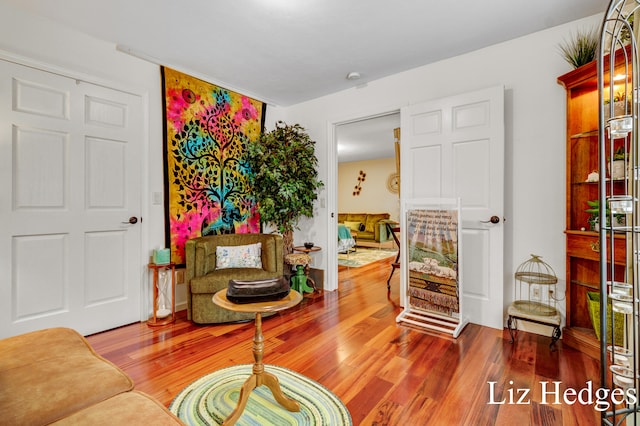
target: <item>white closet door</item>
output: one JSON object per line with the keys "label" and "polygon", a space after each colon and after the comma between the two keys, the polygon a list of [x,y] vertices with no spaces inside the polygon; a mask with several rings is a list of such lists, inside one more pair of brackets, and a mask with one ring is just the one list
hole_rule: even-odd
{"label": "white closet door", "polygon": [[[51,326],[67,326],[87,334],[138,321],[141,316],[141,248],[140,210],[142,118],[142,102],[141,97],[0,60],[0,234],[0,338]],[[136,218],[137,224],[129,223],[130,218]]]}

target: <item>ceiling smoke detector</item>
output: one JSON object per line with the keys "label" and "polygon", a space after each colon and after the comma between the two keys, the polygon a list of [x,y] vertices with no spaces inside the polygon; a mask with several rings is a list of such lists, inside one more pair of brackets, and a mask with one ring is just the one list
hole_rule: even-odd
{"label": "ceiling smoke detector", "polygon": [[350,72],[346,77],[347,80],[356,80],[360,79],[361,75],[359,72]]}

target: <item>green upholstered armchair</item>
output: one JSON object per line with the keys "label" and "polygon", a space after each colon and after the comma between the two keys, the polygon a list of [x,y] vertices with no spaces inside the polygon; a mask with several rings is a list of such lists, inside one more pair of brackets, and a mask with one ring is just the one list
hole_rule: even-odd
{"label": "green upholstered armchair", "polygon": [[[206,236],[188,240],[185,247],[186,259],[186,274],[188,319],[201,324],[230,322],[253,319],[255,314],[234,312],[219,307],[212,302],[212,297],[217,291],[227,288],[230,279],[247,280],[255,280],[283,276],[283,241],[282,236],[275,234],[224,234]],[[216,247],[221,246],[238,246],[258,243],[260,241],[262,250],[261,254],[262,268],[240,268],[216,269]]]}

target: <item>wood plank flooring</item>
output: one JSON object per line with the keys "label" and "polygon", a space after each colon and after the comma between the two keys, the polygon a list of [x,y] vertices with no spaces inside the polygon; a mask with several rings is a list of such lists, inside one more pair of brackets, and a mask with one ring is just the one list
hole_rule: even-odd
{"label": "wood plank flooring", "polygon": [[[559,380],[561,392],[567,388],[582,389],[589,379],[598,387],[598,362],[558,342],[557,352],[549,352],[549,338],[521,331],[512,345],[508,332],[469,324],[457,339],[396,324],[395,319],[400,310],[398,293],[399,273],[393,274],[391,294],[387,294],[386,283],[392,258],[359,268],[340,268],[340,291],[306,295],[302,304],[262,321],[265,343],[264,362],[289,368],[314,379],[333,391],[347,406],[356,425],[599,425],[599,415],[592,406],[578,404],[557,404],[549,397],[544,405],[541,383],[547,382],[550,389]],[[174,325],[152,328],[142,322],[87,337],[97,352],[123,369],[133,378],[137,389],[152,395],[168,406],[180,390],[196,379],[214,370],[231,365],[252,363],[253,323],[200,326],[186,320],[186,313],[182,312]],[[530,389],[524,404],[515,404],[520,394],[517,389]],[[493,385],[493,400],[504,404],[490,404]],[[513,394],[514,404],[508,404]]]}

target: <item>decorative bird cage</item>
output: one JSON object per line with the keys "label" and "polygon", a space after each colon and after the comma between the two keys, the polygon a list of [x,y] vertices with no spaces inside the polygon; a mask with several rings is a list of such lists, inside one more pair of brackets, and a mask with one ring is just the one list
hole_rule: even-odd
{"label": "decorative bird cage", "polygon": [[556,308],[556,287],[558,279],[552,267],[543,261],[540,256],[532,254],[530,259],[521,264],[517,269],[515,275],[515,300],[512,304],[521,312],[537,316],[555,316],[559,313]]}

